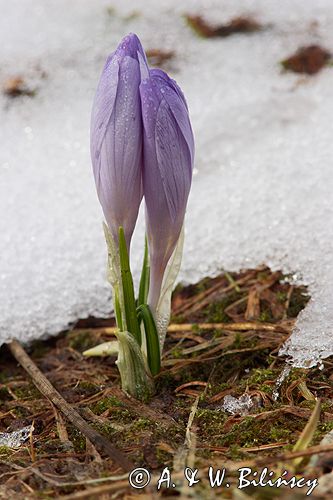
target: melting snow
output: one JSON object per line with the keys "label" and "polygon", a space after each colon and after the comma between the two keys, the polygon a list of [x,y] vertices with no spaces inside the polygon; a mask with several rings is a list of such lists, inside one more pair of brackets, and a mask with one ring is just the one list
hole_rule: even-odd
{"label": "melting snow", "polygon": [[[300,316],[294,334],[282,350],[296,365],[310,366],[333,353],[333,281],[332,248],[333,244],[332,163],[333,69],[329,67],[313,78],[281,73],[279,62],[303,44],[319,43],[333,52],[333,3],[329,0],[251,0],[211,0],[206,2],[166,0],[115,1],[65,0],[0,0],[0,83],[20,74],[31,87],[37,89],[36,96],[10,100],[0,95],[1,122],[0,189],[0,342],[15,336],[23,341],[58,332],[77,319],[91,314],[106,315],[111,309],[110,290],[105,278],[106,252],[101,222],[102,218],[95,191],[88,150],[90,108],[98,77],[107,56],[126,32],[135,31],[147,49],[160,48],[177,52],[174,75],[187,96],[196,138],[196,173],[187,214],[185,251],[180,278],[190,282],[223,269],[234,270],[266,264],[273,268],[296,273],[295,280],[309,285],[312,299]],[[202,14],[212,22],[225,22],[245,11],[269,27],[262,32],[250,35],[236,35],[226,39],[200,40],[185,24],[182,13]],[[132,265],[137,278],[142,254],[143,224],[141,216],[132,253]]]}
{"label": "melting snow", "polygon": [[5,446],[11,448],[19,448],[21,444],[25,442],[29,437],[33,431],[34,429],[32,425],[31,426],[27,426],[20,429],[21,430],[14,431],[10,433],[0,433],[0,446]]}
{"label": "melting snow", "polygon": [[225,396],[223,402],[221,409],[234,415],[248,415],[250,411],[253,406],[253,402],[249,394],[244,394],[238,398],[236,398],[230,395]]}

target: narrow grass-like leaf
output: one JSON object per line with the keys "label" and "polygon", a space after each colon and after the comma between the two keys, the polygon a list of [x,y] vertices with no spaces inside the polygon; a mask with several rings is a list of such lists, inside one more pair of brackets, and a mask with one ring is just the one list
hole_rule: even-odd
{"label": "narrow grass-like leaf", "polygon": [[105,342],[94,347],[83,352],[83,356],[88,357],[105,357],[109,356],[116,355],[119,353],[119,346],[118,341],[108,341],[110,342]]}
{"label": "narrow grass-like leaf", "polygon": [[[314,434],[316,430],[319,419],[321,407],[321,403],[319,399],[318,399],[311,415],[298,440],[293,449],[293,452],[306,450],[313,438]],[[304,457],[298,457],[292,460],[296,468],[302,461]]]}
{"label": "narrow grass-like leaf", "polygon": [[141,304],[137,309],[139,320],[142,319],[145,329],[146,342],[147,350],[147,355],[148,365],[153,376],[160,372],[160,345],[158,333],[154,319],[150,309],[147,304]]}
{"label": "narrow grass-like leaf", "polygon": [[139,345],[141,345],[141,332],[137,317],[133,283],[132,274],[131,275],[129,260],[123,227],[119,227],[119,251],[121,271],[122,284],[127,329],[136,339]]}
{"label": "narrow grass-like leaf", "polygon": [[145,245],[143,262],[141,275],[139,288],[138,303],[138,307],[142,304],[146,304],[148,295],[149,287],[150,268],[149,263],[148,244],[147,237],[145,237]]}

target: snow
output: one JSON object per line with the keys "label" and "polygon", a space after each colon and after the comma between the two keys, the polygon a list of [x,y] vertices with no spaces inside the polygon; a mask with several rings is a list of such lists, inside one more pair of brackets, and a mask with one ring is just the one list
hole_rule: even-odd
{"label": "snow", "polygon": [[233,415],[242,415],[240,416],[248,415],[250,411],[254,404],[252,400],[250,394],[245,393],[238,398],[236,398],[230,395],[226,395],[223,400],[221,408],[223,411],[231,413]]}
{"label": "snow", "polygon": [[[25,342],[59,332],[79,318],[94,314],[107,315],[111,309],[111,293],[106,278],[106,248],[103,238],[101,211],[97,201],[89,157],[89,124],[91,104],[98,78],[106,57],[115,47],[122,36],[131,30],[138,34],[145,48],[164,48],[177,53],[172,73],[187,95],[196,141],[195,175],[187,213],[185,249],[180,279],[192,282],[208,274],[213,275],[224,269],[235,270],[266,264],[272,268],[294,273],[295,282],[308,284],[312,299],[300,315],[293,336],[282,350],[296,366],[311,366],[333,353],[333,281],[332,248],[333,244],[332,161],[333,68],[327,68],[313,78],[281,72],[278,62],[303,45],[318,43],[333,51],[333,4],[328,0],[246,0],[177,1],[173,0],[121,0],[92,2],[88,0],[0,0],[0,85],[13,76],[22,75],[30,86],[37,89],[36,96],[11,99],[1,94],[0,145],[0,343],[14,337]],[[238,35],[225,39],[200,40],[185,24],[183,13],[202,14],[215,24],[247,12],[268,26],[264,31],[250,35]],[[141,260],[144,229],[141,215],[132,252],[132,266],[137,279]]]}

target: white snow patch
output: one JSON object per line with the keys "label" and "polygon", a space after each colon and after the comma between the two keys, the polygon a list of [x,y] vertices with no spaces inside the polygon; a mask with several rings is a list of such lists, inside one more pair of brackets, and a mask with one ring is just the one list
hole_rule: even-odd
{"label": "white snow patch", "polygon": [[[175,77],[187,96],[196,138],[196,171],[187,214],[185,250],[181,278],[192,282],[208,274],[216,274],[222,269],[235,270],[266,264],[272,268],[296,273],[297,281],[308,285],[312,299],[299,317],[294,334],[282,351],[298,366],[311,366],[333,353],[333,274],[332,257],[333,235],[332,173],[333,153],[333,68],[327,68],[313,78],[282,73],[278,63],[301,45],[319,43],[333,51],[333,3],[329,0],[247,0],[178,1],[174,0],[122,0],[92,2],[88,0],[0,0],[0,83],[17,74],[27,77],[38,90],[36,97],[12,100],[0,95],[1,122],[0,194],[0,343],[15,336],[22,341],[56,333],[77,319],[93,314],[106,315],[111,310],[110,289],[105,279],[106,251],[101,223],[102,218],[95,191],[89,156],[89,124],[91,103],[99,75],[107,55],[113,50],[122,36],[131,30],[137,33],[146,49],[163,47],[177,52]],[[237,35],[226,39],[202,40],[187,27],[182,16],[184,12],[202,13],[212,22],[225,21],[244,12],[271,26],[265,31],[247,36]],[[132,256],[132,266],[137,279],[142,255],[143,219],[141,215]],[[115,12],[107,13],[111,4]],[[136,10],[140,15],[128,16]]]}
{"label": "white snow patch", "polygon": [[252,400],[250,395],[245,393],[238,398],[236,398],[230,395],[226,395],[223,400],[221,408],[223,411],[231,413],[233,415],[242,415],[240,416],[248,415],[250,411],[254,404]]}

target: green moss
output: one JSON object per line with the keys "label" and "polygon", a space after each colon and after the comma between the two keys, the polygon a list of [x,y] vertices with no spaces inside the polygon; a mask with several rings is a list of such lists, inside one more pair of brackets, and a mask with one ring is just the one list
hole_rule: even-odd
{"label": "green moss", "polygon": [[259,316],[258,320],[261,322],[274,322],[274,319],[270,309],[266,308],[267,309],[262,310]]}
{"label": "green moss", "polygon": [[[124,406],[122,402],[115,397],[113,396],[109,396],[111,397],[104,398],[90,406],[91,411],[97,415],[100,415],[109,409],[120,408]],[[126,413],[126,412],[129,413],[127,409],[121,410]]]}
{"label": "green moss", "polygon": [[16,451],[4,446],[0,446],[0,457],[4,458],[5,457],[9,457]]}
{"label": "green moss", "polygon": [[268,270],[258,272],[256,277],[258,281],[267,281],[267,279],[271,276],[271,272],[267,269]]}
{"label": "green moss", "polygon": [[243,448],[272,443],[283,440],[283,441],[290,440],[294,442],[297,435],[301,432],[304,427],[305,423],[304,419],[295,418],[281,413],[282,414],[274,418],[274,421],[260,421],[251,416],[243,418],[240,423],[234,424],[228,433],[221,435],[217,443],[222,446],[226,446],[237,445]]}
{"label": "green moss", "polygon": [[73,444],[74,448],[76,452],[81,452],[85,451],[86,447],[86,439],[85,437],[79,430],[72,426],[68,427],[69,433],[69,439]]}
{"label": "green moss", "polygon": [[[123,447],[135,444],[140,444],[143,442],[147,441],[147,434],[149,437],[149,444],[153,446],[162,441],[167,442],[172,448],[176,449],[183,443],[184,439],[183,433],[180,433],[178,427],[170,427],[166,428],[158,423],[146,418],[141,417],[132,419],[132,423],[127,425],[126,429],[117,432],[117,440],[118,446]],[[118,420],[118,423],[123,423],[122,420]]]}
{"label": "green moss", "polygon": [[285,379],[285,383],[289,383],[304,378],[303,375],[303,369],[299,368],[296,368],[292,367],[287,378]]}
{"label": "green moss", "polygon": [[252,371],[247,381],[249,385],[259,385],[268,380],[270,380],[274,379],[275,375],[273,370],[269,369],[262,368],[262,369],[257,368]]}
{"label": "green moss", "polygon": [[270,430],[270,435],[269,433],[270,441],[274,442],[283,441],[289,438],[291,434],[291,432],[288,428],[278,427],[272,427]]}
{"label": "green moss", "polygon": [[108,438],[113,439],[115,435],[119,432],[117,428],[116,430],[115,426],[112,426],[111,421],[110,423],[105,422],[107,423],[96,424],[98,423],[93,424],[92,426],[101,434]]}
{"label": "green moss", "polygon": [[155,426],[155,423],[146,418],[141,418],[143,417],[139,418],[132,424],[131,429],[132,432],[146,430],[151,428]]}
{"label": "green moss", "polygon": [[242,344],[242,338],[241,334],[237,332],[235,336],[235,339],[232,345],[231,344],[231,349],[240,349]]}
{"label": "green moss", "polygon": [[274,384],[269,384],[265,382],[271,381],[275,381],[279,373],[267,368],[253,368],[248,377],[245,377],[240,380],[238,387],[241,395],[247,388],[252,389],[258,389],[263,392],[270,394],[274,391]]}
{"label": "green moss", "polygon": [[317,401],[311,400],[304,400],[300,402],[298,406],[303,408],[307,408],[313,410],[315,406],[316,402]]}
{"label": "green moss", "polygon": [[182,352],[182,348],[178,347],[176,347],[171,350],[171,354],[174,359],[179,359],[180,357],[180,360],[183,356]]}
{"label": "green moss", "polygon": [[244,294],[233,291],[220,300],[212,303],[207,306],[203,313],[207,322],[217,323],[221,322],[224,323],[228,323],[232,321],[230,317],[225,313],[225,309],[232,304],[244,296]]}
{"label": "green moss", "polygon": [[333,430],[333,421],[328,422],[320,423],[319,423],[317,427],[316,431],[314,435],[314,440],[316,443],[320,442],[323,437],[327,434]]}
{"label": "green moss", "polygon": [[164,467],[168,465],[173,459],[173,455],[164,450],[157,448],[156,451],[156,457],[159,463],[159,465]]}
{"label": "green moss", "polygon": [[244,457],[244,452],[241,451],[238,445],[234,444],[231,444],[227,454],[228,458],[235,461],[240,460]]}
{"label": "green moss", "polygon": [[23,385],[14,389],[15,394],[18,399],[39,399],[40,397],[40,393],[36,387],[35,387],[32,383],[27,385]]}
{"label": "green moss", "polygon": [[323,401],[321,404],[321,411],[324,412],[328,412],[332,413],[333,405],[333,401],[331,400],[327,400],[329,401]]}
{"label": "green moss", "polygon": [[287,300],[287,293],[283,291],[278,291],[276,294],[277,301],[282,304],[284,304]]}
{"label": "green moss", "polygon": [[262,428],[263,426],[262,421],[259,426],[253,417],[246,417],[238,424],[234,424],[228,433],[220,437],[219,443],[223,446],[229,446],[233,444],[243,447],[248,447],[256,445],[263,441],[268,442],[268,437],[263,435],[264,433]]}
{"label": "green moss", "polygon": [[223,431],[223,427],[228,416],[223,412],[219,410],[209,409],[200,409],[197,411],[196,422],[199,428],[199,433],[202,439],[210,439],[215,437],[219,437]]}

